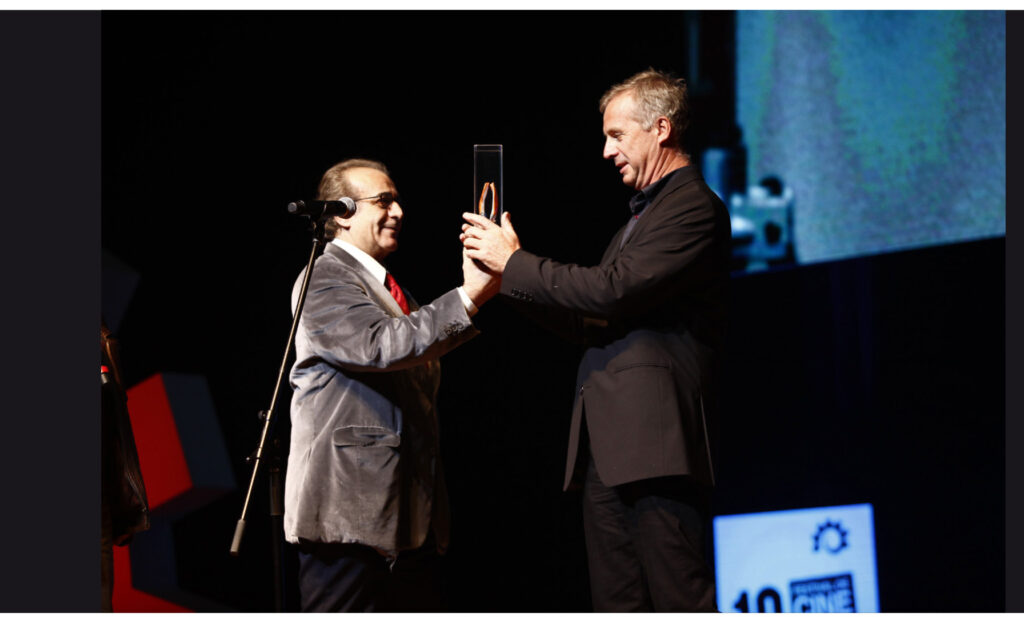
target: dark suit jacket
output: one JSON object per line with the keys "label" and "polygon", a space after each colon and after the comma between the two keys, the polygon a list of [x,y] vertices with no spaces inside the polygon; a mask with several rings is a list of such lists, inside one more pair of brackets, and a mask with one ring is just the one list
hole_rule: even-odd
{"label": "dark suit jacket", "polygon": [[[412,312],[406,317],[383,284],[346,251],[330,243],[316,261],[296,337],[296,361],[289,377],[294,391],[291,406],[292,431],[286,478],[284,527],[287,540],[328,543],[357,542],[391,553],[422,546],[432,525],[441,551],[448,540],[448,510],[439,458],[436,399],[440,376],[439,357],[477,334],[455,289],[420,308],[406,291]],[[293,311],[302,281],[301,273],[293,290]]]}
{"label": "dark suit jacket", "polygon": [[709,428],[714,402],[714,376],[718,350],[724,332],[731,236],[729,214],[721,200],[707,187],[698,171],[692,166],[679,169],[652,199],[620,250],[624,228],[615,236],[597,267],[561,264],[519,249],[506,265],[500,292],[530,304],[559,308],[572,317],[557,326],[564,334],[587,344],[578,372],[565,482],[567,488],[573,478],[584,416],[597,472],[608,487],[647,478],[687,474],[704,483],[713,483]]}

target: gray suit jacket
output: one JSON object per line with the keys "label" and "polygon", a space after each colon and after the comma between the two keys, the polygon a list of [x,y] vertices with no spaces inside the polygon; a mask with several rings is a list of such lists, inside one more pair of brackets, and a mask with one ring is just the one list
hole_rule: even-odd
{"label": "gray suit jacket", "polygon": [[[332,243],[316,261],[296,337],[296,361],[292,369],[291,439],[286,478],[284,523],[286,539],[291,542],[362,543],[392,554],[422,545],[432,524],[441,551],[448,541],[448,511],[439,456],[436,399],[440,376],[439,357],[477,334],[455,289],[419,308],[406,291],[412,312],[406,317],[386,288],[353,257]],[[293,311],[303,277],[301,273],[293,289]]]}

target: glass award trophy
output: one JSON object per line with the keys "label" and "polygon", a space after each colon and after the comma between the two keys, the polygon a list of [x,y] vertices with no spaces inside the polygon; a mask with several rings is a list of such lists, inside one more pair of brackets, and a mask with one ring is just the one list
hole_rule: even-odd
{"label": "glass award trophy", "polygon": [[502,144],[479,144],[474,146],[474,196],[476,203],[475,213],[488,218],[492,221],[499,224],[503,205],[502,192],[503,183],[502,172]]}

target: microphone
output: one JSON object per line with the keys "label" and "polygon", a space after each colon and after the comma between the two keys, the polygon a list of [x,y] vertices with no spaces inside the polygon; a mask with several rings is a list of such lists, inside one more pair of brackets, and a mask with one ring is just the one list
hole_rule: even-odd
{"label": "microphone", "polygon": [[312,200],[308,202],[301,200],[289,203],[286,208],[290,214],[305,216],[315,219],[332,216],[337,216],[343,218],[350,218],[356,211],[356,205],[354,200],[349,197],[342,197],[336,201],[328,201]]}

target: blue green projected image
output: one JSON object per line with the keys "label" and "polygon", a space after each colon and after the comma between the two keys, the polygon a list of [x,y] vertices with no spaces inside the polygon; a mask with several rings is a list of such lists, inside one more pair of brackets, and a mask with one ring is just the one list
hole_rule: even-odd
{"label": "blue green projected image", "polygon": [[1005,235],[1006,183],[1006,75],[1005,13],[998,11],[743,11],[737,14],[737,120],[743,132],[750,184],[775,175],[792,194],[790,237],[797,264]]}

